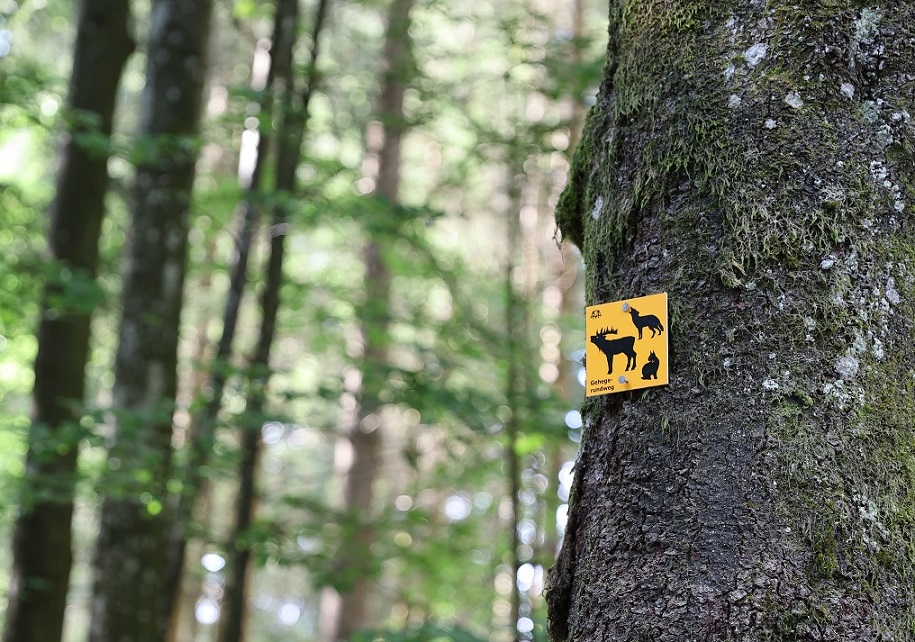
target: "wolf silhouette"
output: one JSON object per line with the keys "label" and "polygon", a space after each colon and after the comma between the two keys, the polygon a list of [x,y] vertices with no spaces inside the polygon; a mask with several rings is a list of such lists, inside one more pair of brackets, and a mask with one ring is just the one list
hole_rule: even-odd
{"label": "wolf silhouette", "polygon": [[632,320],[638,331],[638,339],[642,339],[643,329],[647,327],[652,331],[651,337],[662,333],[664,329],[658,317],[651,315],[640,316],[639,312],[634,308],[630,306],[627,311],[631,314]]}

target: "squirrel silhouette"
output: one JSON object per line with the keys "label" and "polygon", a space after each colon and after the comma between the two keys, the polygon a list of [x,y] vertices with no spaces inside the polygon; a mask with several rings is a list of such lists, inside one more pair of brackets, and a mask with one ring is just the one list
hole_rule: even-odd
{"label": "squirrel silhouette", "polygon": [[630,306],[627,310],[631,316],[632,320],[638,331],[638,338],[642,340],[642,335],[643,329],[647,327],[652,332],[651,336],[653,337],[657,334],[661,334],[664,329],[658,317],[651,315],[640,316],[639,311]]}
{"label": "squirrel silhouette", "polygon": [[642,368],[642,375],[641,379],[644,380],[657,379],[657,374],[660,363],[659,359],[653,350],[651,351],[646,363]]}

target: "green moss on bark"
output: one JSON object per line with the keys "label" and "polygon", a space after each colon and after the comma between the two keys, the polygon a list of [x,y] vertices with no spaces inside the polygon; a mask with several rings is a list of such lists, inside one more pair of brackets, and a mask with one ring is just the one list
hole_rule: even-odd
{"label": "green moss on bark", "polygon": [[[626,425],[595,405],[583,414],[588,422],[604,421],[627,465],[633,457],[621,444],[632,435],[660,451],[703,442],[713,431],[707,426],[730,401],[715,391],[718,386],[739,397],[730,420],[751,435],[756,421],[765,426],[756,483],[769,486],[789,581],[805,585],[792,602],[740,597],[731,607],[734,613],[750,602],[779,636],[740,639],[911,639],[915,615],[915,351],[910,344],[915,324],[915,238],[912,204],[915,139],[913,85],[902,61],[915,61],[914,7],[884,9],[849,1],[749,4],[714,2],[695,9],[684,2],[613,2],[609,74],[586,128],[557,217],[563,234],[581,246],[587,269],[587,300],[594,303],[661,290],[670,292],[673,389],[623,406]],[[661,414],[658,436],[646,437],[653,409]],[[846,622],[844,632],[828,632],[837,619]],[[759,568],[758,577],[773,577],[772,568]],[[702,395],[718,396],[718,403],[703,402]],[[675,396],[681,406],[664,405]]]}
{"label": "green moss on bark", "polygon": [[[844,133],[879,125],[862,87],[857,98],[842,93],[845,70],[830,63],[830,58],[856,56],[864,66],[876,54],[855,39],[862,20],[858,2],[836,2],[775,8],[752,30],[735,26],[740,16],[722,20],[734,3],[626,2],[615,4],[610,17],[623,48],[610,44],[608,77],[574,158],[570,181],[557,209],[557,221],[564,236],[583,248],[587,265],[610,262],[626,247],[641,209],[664,201],[674,185],[687,179],[707,197],[709,208],[723,218],[726,235],[716,268],[726,286],[743,287],[748,271],[772,259],[797,268],[836,243],[846,243],[878,199],[871,178],[871,149],[861,149]],[[860,98],[861,108],[849,114],[845,102]],[[833,33],[849,33],[848,39],[834,42]]]}

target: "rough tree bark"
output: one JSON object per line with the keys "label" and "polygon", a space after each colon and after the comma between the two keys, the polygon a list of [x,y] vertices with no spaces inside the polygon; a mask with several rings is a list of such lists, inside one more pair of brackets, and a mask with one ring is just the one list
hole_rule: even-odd
{"label": "rough tree bark", "polygon": [[[13,561],[3,642],[50,642],[61,638],[72,557],[71,530],[76,463],[80,437],[78,428],[79,410],[83,402],[86,363],[89,347],[91,306],[73,300],[67,281],[61,277],[46,285],[35,366],[34,403],[22,503],[13,538]],[[73,120],[61,147],[55,197],[50,208],[49,253],[55,269],[71,274],[71,285],[91,285],[98,265],[98,244],[109,178],[107,170],[108,152],[86,143],[89,136],[111,136],[118,85],[124,65],[134,46],[128,26],[129,9],[127,0],[85,0],[78,5],[77,32],[69,90],[68,116]]]}
{"label": "rough tree bark", "polygon": [[110,474],[101,511],[101,523],[94,563],[94,585],[90,642],[151,642],[163,639],[166,627],[159,617],[166,523],[163,509],[170,466],[172,419],[175,398],[178,332],[186,258],[188,219],[198,146],[197,137],[206,67],[205,57],[212,7],[211,0],[156,0],[152,7],[135,182],[132,194],[132,223],[123,276],[122,313],[115,366],[114,409],[115,430],[109,449]]}
{"label": "rough tree bark", "polygon": [[562,232],[584,251],[588,304],[665,291],[670,299],[671,384],[667,389],[590,399],[582,410],[585,426],[564,546],[550,577],[548,599],[553,640],[599,641],[648,640],[911,640],[915,634],[915,529],[913,483],[915,380],[915,231],[913,227],[915,66],[915,6],[906,2],[651,2],[611,1],[610,43],[604,83],[590,115],[557,216]]}

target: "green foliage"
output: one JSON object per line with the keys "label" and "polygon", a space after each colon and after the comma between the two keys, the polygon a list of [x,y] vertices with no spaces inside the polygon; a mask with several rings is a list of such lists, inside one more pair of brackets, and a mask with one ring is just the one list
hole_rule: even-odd
{"label": "green foliage", "polygon": [[429,624],[423,624],[422,626],[406,628],[397,630],[366,632],[358,634],[352,638],[352,642],[486,642],[489,638],[483,638],[458,628],[451,629]]}
{"label": "green foliage", "polygon": [[542,91],[556,101],[570,96],[584,102],[593,95],[594,89],[601,79],[605,60],[603,55],[594,55],[595,43],[593,37],[561,34],[557,37],[551,38],[547,44],[543,62],[547,73]]}
{"label": "green foliage", "polygon": [[[368,527],[378,535],[357,570],[381,580],[391,612],[364,640],[482,640],[494,629],[506,629],[510,520],[505,516],[506,454],[513,447],[524,468],[522,519],[530,532],[521,558],[532,565],[549,564],[548,530],[555,530],[555,473],[546,460],[570,455],[562,417],[569,407],[539,375],[540,292],[531,292],[522,342],[526,351],[516,442],[506,436],[508,362],[514,355],[506,346],[503,221],[504,177],[511,173],[545,185],[562,179],[562,140],[570,140],[569,121],[553,101],[577,100],[593,85],[601,46],[592,39],[554,35],[553,16],[535,14],[514,2],[459,7],[439,2],[420,3],[412,32],[414,63],[405,102],[405,122],[412,128],[403,145],[402,197],[396,205],[371,194],[363,152],[377,91],[383,3],[357,1],[336,7],[335,34],[325,42],[320,92],[314,93],[296,193],[276,193],[271,172],[252,199],[266,221],[275,206],[288,210],[286,278],[265,413],[255,415],[245,406],[247,361],[257,326],[256,300],[264,285],[260,267],[252,268],[241,314],[238,354],[219,364],[209,358],[219,332],[229,258],[234,250],[234,212],[243,193],[234,174],[244,128],[274,134],[277,122],[257,107],[265,93],[249,88],[250,47],[268,32],[274,4],[260,0],[234,0],[219,17],[212,68],[213,94],[200,138],[142,139],[132,135],[142,81],[142,56],[134,56],[123,79],[116,135],[101,137],[93,120],[61,107],[67,58],[47,51],[16,51],[15,69],[0,58],[0,149],[23,159],[0,183],[0,397],[4,399],[4,430],[0,430],[0,487],[9,499],[24,489],[23,455],[39,299],[47,283],[52,313],[95,312],[86,397],[67,439],[44,443],[47,452],[79,448],[78,501],[75,612],[86,612],[86,560],[95,528],[85,511],[103,495],[132,500],[152,517],[170,509],[165,494],[183,490],[180,475],[162,479],[163,462],[151,458],[137,469],[124,470],[105,448],[115,417],[124,431],[175,421],[175,444],[183,444],[194,412],[211,392],[199,380],[217,372],[229,379],[206,477],[213,494],[192,533],[222,549],[250,544],[258,562],[253,614],[258,640],[310,640],[322,588],[347,589],[358,576],[337,567],[339,556]],[[159,165],[202,149],[192,215],[180,362],[182,389],[176,403],[138,413],[111,406],[122,249],[130,236],[126,203],[136,165]],[[41,259],[53,178],[54,128],[66,129],[85,148],[111,157],[112,188],[101,241],[98,279]],[[360,352],[359,318],[386,320],[388,333],[375,331],[391,358],[360,373],[377,381],[391,440],[384,448],[391,475],[384,479],[377,515],[349,515],[340,510],[333,461]],[[258,520],[238,541],[227,541],[239,447],[237,428],[262,431],[263,443]],[[52,0],[18,11],[19,27],[69,49],[72,37],[68,3]],[[391,306],[371,310],[360,257],[368,237],[378,239],[391,276]],[[276,608],[294,598],[303,616],[294,626],[279,621]],[[524,103],[531,95],[548,106],[537,122],[524,123]],[[253,265],[260,266],[272,230],[264,230],[255,243]],[[149,5],[135,2],[141,52]],[[179,471],[188,454],[180,447],[171,464]],[[528,598],[534,610],[542,608],[537,595]]]}
{"label": "green foliage", "polygon": [[0,398],[2,405],[0,460],[0,488],[5,499],[0,503],[0,522],[5,523],[14,513],[14,500],[17,496],[16,486],[24,471],[25,436],[29,423],[32,364],[37,348],[34,333],[37,326],[42,287],[48,270],[41,258],[44,246],[45,221],[41,215],[49,200],[45,170],[38,155],[51,149],[48,127],[50,119],[42,114],[35,98],[54,99],[47,89],[53,84],[52,76],[42,64],[24,58],[13,74],[8,61],[0,60],[0,247],[4,248],[0,256]]}

